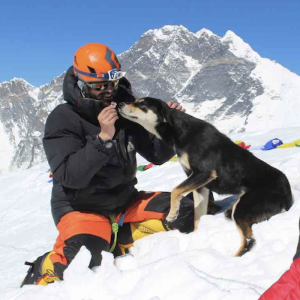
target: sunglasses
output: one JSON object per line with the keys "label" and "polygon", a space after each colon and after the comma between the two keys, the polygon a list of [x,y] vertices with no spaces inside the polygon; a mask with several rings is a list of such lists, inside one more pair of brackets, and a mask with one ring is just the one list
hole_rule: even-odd
{"label": "sunglasses", "polygon": [[119,69],[115,69],[111,70],[106,73],[101,73],[100,77],[98,74],[94,73],[89,73],[81,71],[74,67],[74,70],[78,73],[86,76],[98,78],[101,78],[101,80],[107,80],[105,81],[112,80],[118,80],[125,76],[126,72],[123,72]]}
{"label": "sunglasses", "polygon": [[119,80],[113,80],[113,81],[95,82],[96,83],[86,82],[86,84],[87,86],[93,89],[98,91],[113,90],[117,88],[118,86]]}

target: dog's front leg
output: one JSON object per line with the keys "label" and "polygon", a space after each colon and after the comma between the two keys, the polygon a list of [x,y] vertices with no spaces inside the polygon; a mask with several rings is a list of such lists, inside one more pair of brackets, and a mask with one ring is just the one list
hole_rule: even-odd
{"label": "dog's front leg", "polygon": [[171,191],[171,199],[170,210],[168,215],[165,219],[169,222],[176,220],[179,212],[180,202],[182,198],[182,194],[181,190],[177,187]]}
{"label": "dog's front leg", "polygon": [[171,195],[171,200],[170,211],[166,219],[169,223],[173,221],[177,218],[179,212],[180,202],[181,198],[182,200],[182,195],[203,187],[207,184],[218,177],[215,170],[212,170],[214,171],[205,174],[203,173],[193,173],[184,181],[179,185],[172,190]]}

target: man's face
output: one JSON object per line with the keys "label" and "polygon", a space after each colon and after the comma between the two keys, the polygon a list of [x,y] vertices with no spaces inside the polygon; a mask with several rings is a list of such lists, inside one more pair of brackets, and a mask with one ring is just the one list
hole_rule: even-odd
{"label": "man's face", "polygon": [[93,84],[87,84],[87,88],[88,96],[96,100],[102,101],[102,102],[105,107],[110,105],[115,95],[116,91],[118,87],[118,81],[106,81],[101,83]]}

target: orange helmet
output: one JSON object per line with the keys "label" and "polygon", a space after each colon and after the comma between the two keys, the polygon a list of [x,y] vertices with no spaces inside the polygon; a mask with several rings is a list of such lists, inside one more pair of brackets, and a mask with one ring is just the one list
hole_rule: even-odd
{"label": "orange helmet", "polygon": [[74,56],[73,64],[74,74],[78,76],[78,78],[85,82],[97,82],[106,81],[117,80],[124,76],[126,73],[121,71],[121,66],[114,52],[108,47],[102,44],[96,43],[89,43],[79,48],[76,52]]}

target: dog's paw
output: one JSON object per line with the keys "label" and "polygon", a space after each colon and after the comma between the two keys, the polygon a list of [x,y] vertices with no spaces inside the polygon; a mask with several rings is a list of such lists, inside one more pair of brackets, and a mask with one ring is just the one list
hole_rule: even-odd
{"label": "dog's paw", "polygon": [[176,220],[178,216],[179,211],[178,213],[178,211],[174,214],[169,213],[167,217],[166,218],[167,223],[168,222],[172,222]]}

